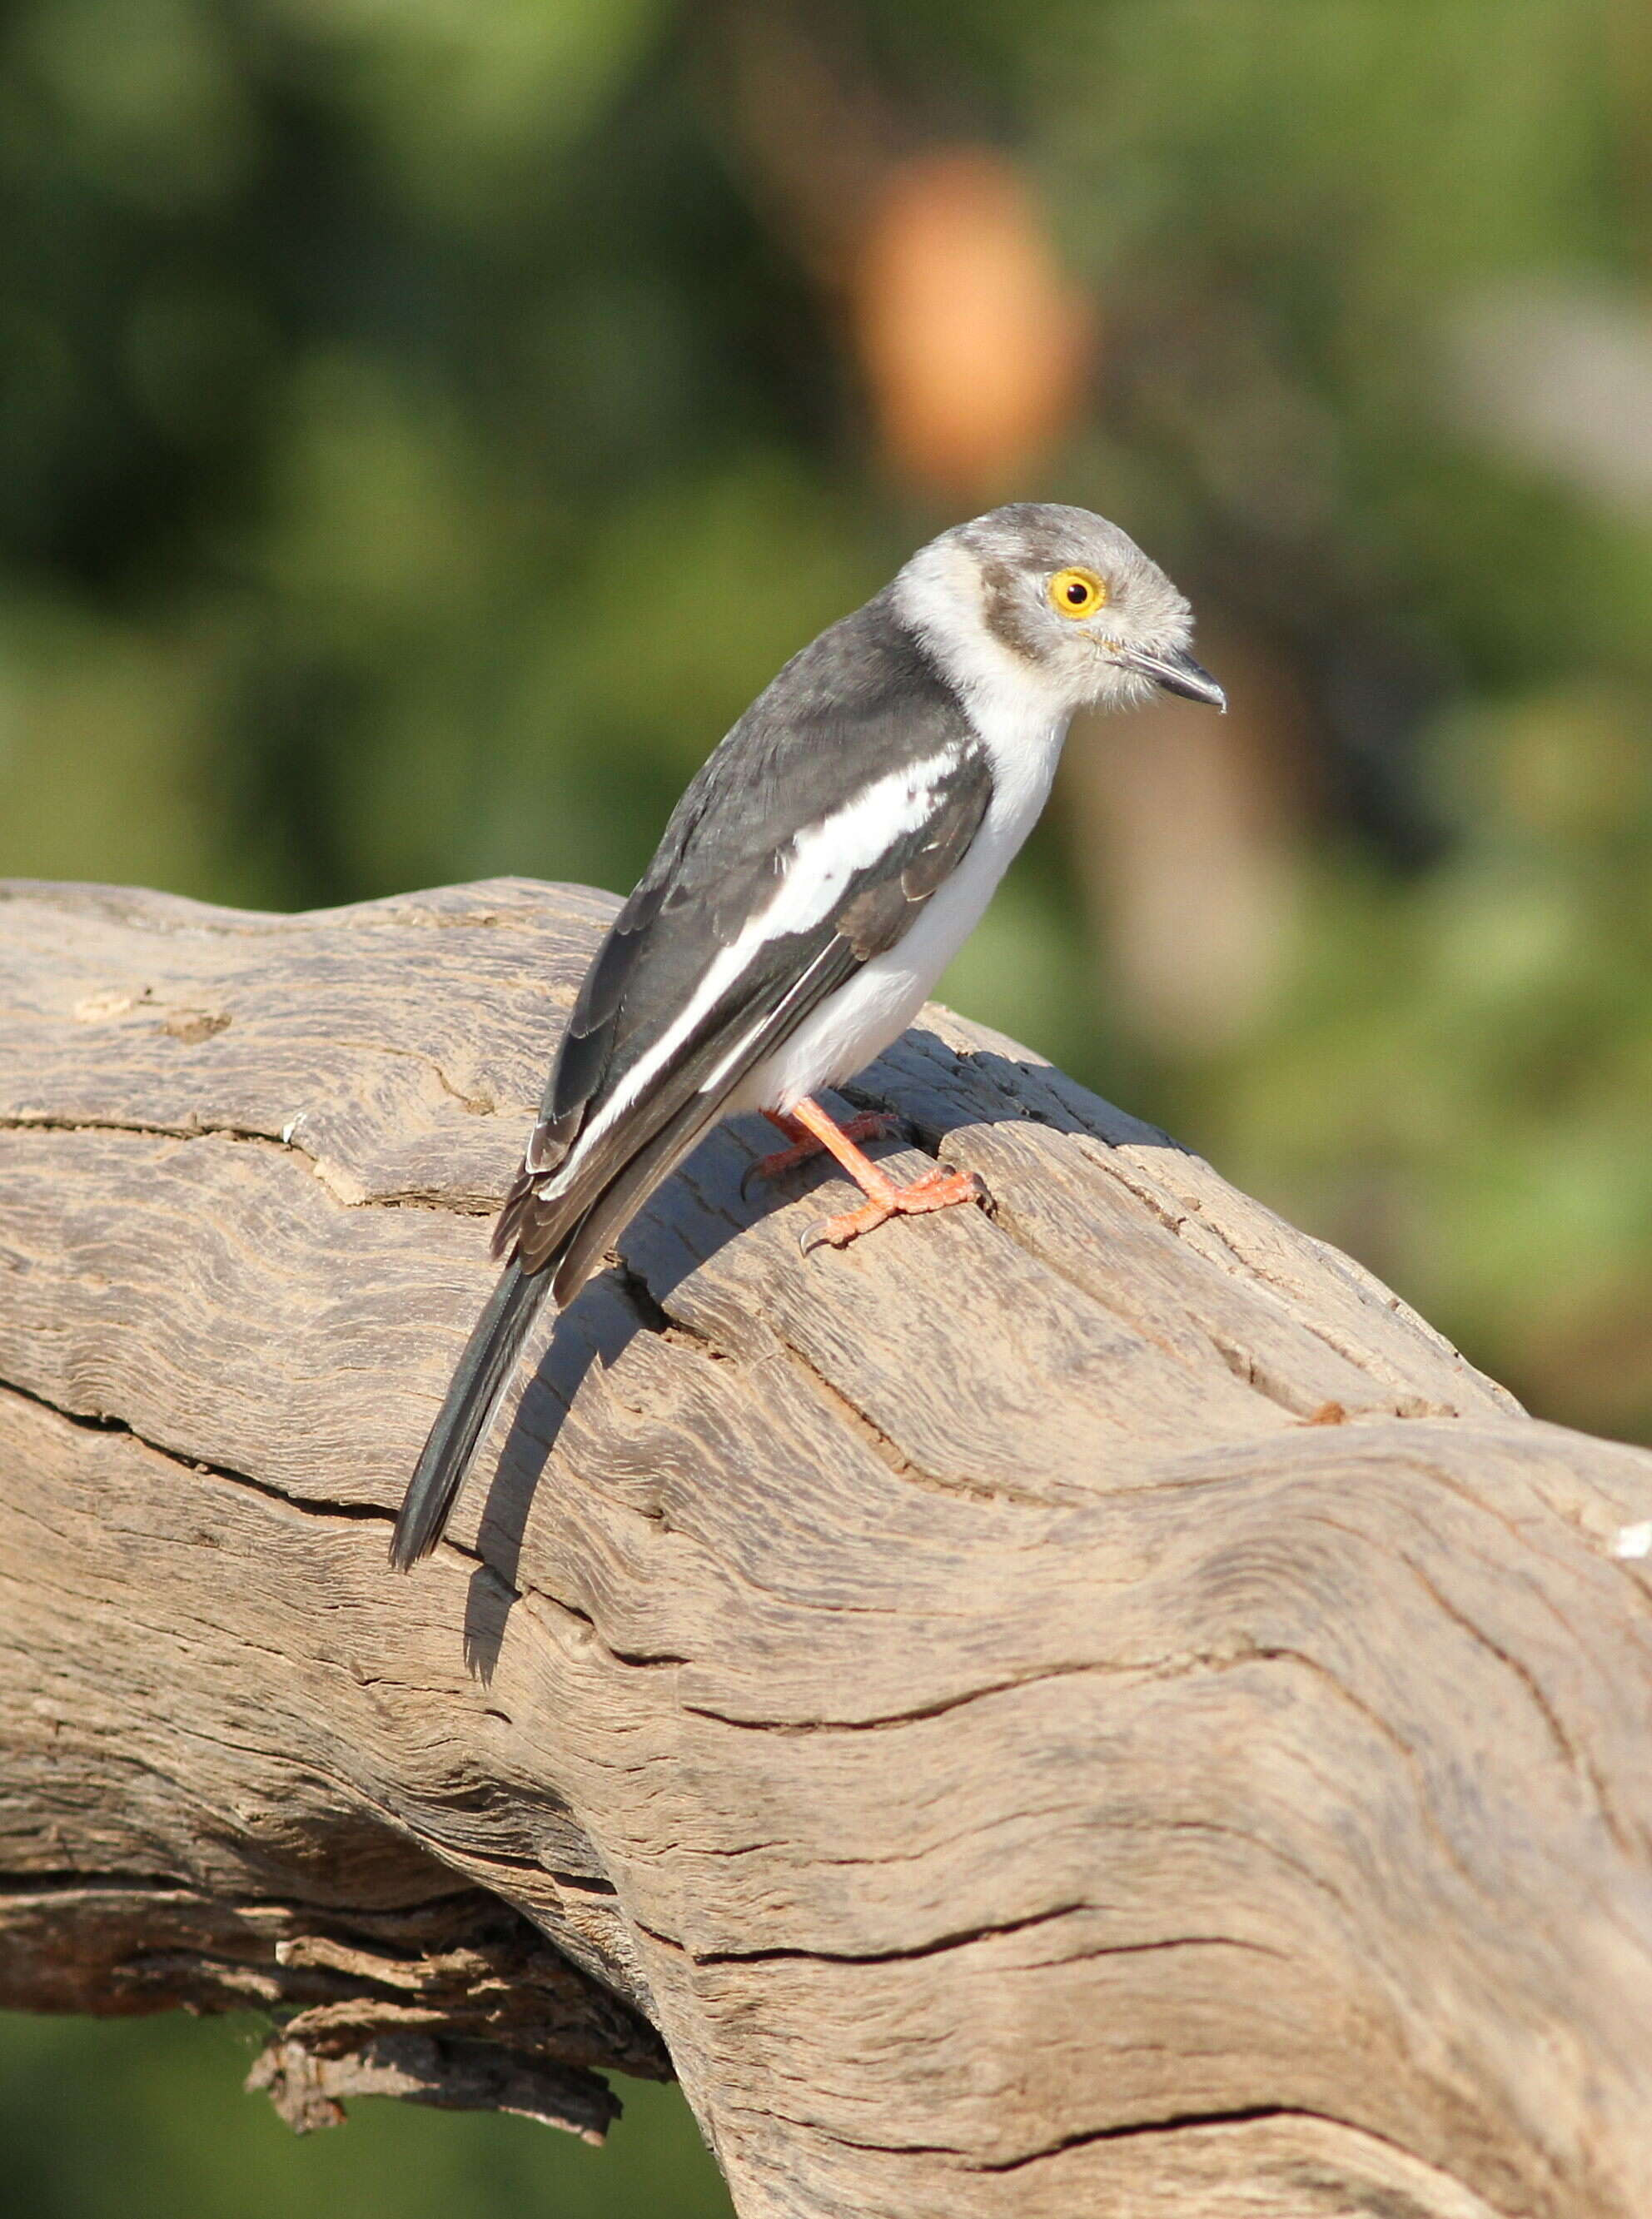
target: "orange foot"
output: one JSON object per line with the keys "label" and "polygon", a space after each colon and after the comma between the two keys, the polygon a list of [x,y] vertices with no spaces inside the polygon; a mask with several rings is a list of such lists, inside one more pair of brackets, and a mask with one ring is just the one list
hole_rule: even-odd
{"label": "orange foot", "polygon": [[[761,1158],[748,1168],[742,1183],[742,1197],[753,1181],[771,1181],[781,1178],[826,1151],[826,1143],[806,1128],[797,1116],[771,1110],[763,1113],[788,1140],[788,1147]],[[902,1128],[904,1121],[892,1111],[863,1113],[834,1128],[842,1139],[852,1143],[887,1137]]]}
{"label": "orange foot", "polygon": [[829,1153],[866,1195],[867,1202],[858,1209],[818,1221],[803,1235],[800,1245],[805,1255],[823,1244],[841,1247],[893,1216],[931,1212],[966,1202],[985,1203],[991,1200],[984,1183],[976,1173],[936,1170],[904,1186],[894,1182],[855,1145],[857,1121],[846,1130],[809,1097],[796,1103],[786,1123],[811,1137],[816,1146]]}
{"label": "orange foot", "polygon": [[937,1170],[903,1186],[880,1177],[877,1188],[860,1181],[869,1197],[866,1203],[855,1209],[817,1221],[801,1236],[800,1246],[805,1256],[822,1245],[842,1247],[892,1217],[935,1211],[964,1203],[985,1203],[991,1200],[984,1183],[977,1172]]}

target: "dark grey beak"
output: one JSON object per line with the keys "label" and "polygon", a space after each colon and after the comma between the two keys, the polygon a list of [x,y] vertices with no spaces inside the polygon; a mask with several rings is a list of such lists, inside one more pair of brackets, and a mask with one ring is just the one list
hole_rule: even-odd
{"label": "dark grey beak", "polygon": [[1127,666],[1150,678],[1163,689],[1225,712],[1227,705],[1224,688],[1187,652],[1179,650],[1162,656],[1142,650],[1125,650],[1118,658]]}

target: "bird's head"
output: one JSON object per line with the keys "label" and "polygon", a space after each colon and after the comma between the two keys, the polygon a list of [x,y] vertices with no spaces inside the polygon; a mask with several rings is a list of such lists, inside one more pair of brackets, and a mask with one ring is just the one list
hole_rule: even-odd
{"label": "bird's head", "polygon": [[1193,627],[1189,605],[1161,569],[1118,527],[1090,512],[1065,505],[1018,503],[999,508],[942,534],[913,556],[896,583],[898,605],[964,690],[1022,688],[1065,713],[1087,704],[1115,709],[1140,705],[1159,687],[1225,710],[1224,690],[1189,652]]}

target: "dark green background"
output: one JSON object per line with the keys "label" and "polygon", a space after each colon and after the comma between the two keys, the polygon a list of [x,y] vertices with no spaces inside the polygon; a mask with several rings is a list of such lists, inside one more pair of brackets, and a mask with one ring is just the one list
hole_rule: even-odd
{"label": "dark green background", "polygon": [[[820,0],[810,8],[608,0],[22,0],[0,12],[0,871],[146,882],[237,904],[305,906],[504,871],[628,885],[694,763],[787,653],[879,583],[916,540],[1000,491],[1074,499],[1119,516],[1187,587],[1230,691],[1227,798],[1201,831],[1153,724],[1090,738],[1134,780],[1133,840],[1158,826],[1163,864],[1136,887],[1071,779],[946,991],[1189,1141],[1288,1215],[1353,1249],[1547,1416],[1652,1439],[1652,32],[1630,0]],[[365,2107],[345,2131],[295,2143],[237,2089],[248,2032],[167,2022],[113,2028],[11,2020],[0,2026],[0,2145],[16,2208],[44,2214],[358,2212],[467,2219],[510,2207],[680,2217],[719,2203],[679,2098],[643,2089],[605,2156],[521,2124]],[[948,145],[992,147],[1015,170],[1093,320],[1089,364],[1053,433],[1003,487],[940,483],[892,444],[857,342],[852,276],[810,230],[832,202],[800,124],[789,189],[748,68],[757,23],[794,39],[795,83],[835,82],[896,163]],[[1259,937],[1197,860],[1208,836],[1275,920]],[[1188,861],[1212,900],[1165,917],[1150,899]],[[1203,1024],[1175,984],[1229,975],[1239,985]]]}

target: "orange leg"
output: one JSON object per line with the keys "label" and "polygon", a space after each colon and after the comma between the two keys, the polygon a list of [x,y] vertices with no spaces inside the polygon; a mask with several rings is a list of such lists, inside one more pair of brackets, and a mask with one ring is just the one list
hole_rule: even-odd
{"label": "orange leg", "polygon": [[[758,1159],[747,1172],[742,1190],[754,1180],[772,1180],[781,1178],[823,1153],[825,1144],[807,1128],[798,1116],[767,1110],[762,1113],[786,1138],[790,1146]],[[901,1127],[903,1121],[891,1111],[862,1113],[834,1128],[843,1139],[854,1142],[887,1137]]]}
{"label": "orange leg", "polygon": [[855,1145],[854,1138],[810,1098],[804,1097],[790,1112],[791,1120],[835,1159],[867,1196],[867,1202],[857,1209],[820,1221],[803,1235],[801,1245],[805,1255],[820,1245],[842,1246],[893,1216],[929,1212],[964,1203],[989,1200],[984,1184],[976,1173],[937,1170],[903,1186],[893,1181]]}

